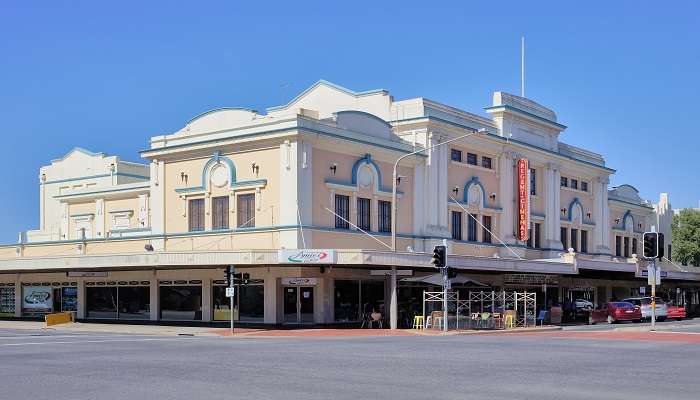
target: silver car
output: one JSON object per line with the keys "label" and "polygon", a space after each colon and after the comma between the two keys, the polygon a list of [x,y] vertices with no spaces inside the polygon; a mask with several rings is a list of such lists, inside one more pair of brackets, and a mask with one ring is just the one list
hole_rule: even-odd
{"label": "silver car", "polygon": [[[640,307],[642,314],[642,318],[645,319],[651,320],[652,314],[652,310],[651,305],[652,297],[635,297],[633,298],[628,298],[623,300],[624,302],[628,302],[636,305]],[[667,316],[667,306],[665,302],[660,298],[656,296],[656,320],[665,320]]]}

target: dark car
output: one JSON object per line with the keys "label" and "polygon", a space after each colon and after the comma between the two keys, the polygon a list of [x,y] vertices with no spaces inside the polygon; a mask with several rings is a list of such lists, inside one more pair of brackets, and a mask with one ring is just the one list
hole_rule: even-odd
{"label": "dark car", "polygon": [[610,324],[622,321],[629,321],[640,322],[642,319],[642,313],[640,307],[628,302],[609,302],[602,307],[602,308],[590,311],[589,323],[594,324],[600,322],[606,322]]}

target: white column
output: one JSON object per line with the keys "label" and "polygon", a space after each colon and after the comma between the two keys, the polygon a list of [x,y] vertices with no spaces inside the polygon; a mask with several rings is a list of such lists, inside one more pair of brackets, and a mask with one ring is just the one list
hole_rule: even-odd
{"label": "white column", "polygon": [[22,315],[22,300],[23,298],[22,293],[23,287],[18,274],[16,279],[15,282],[15,317],[21,317]]}
{"label": "white column", "polygon": [[203,322],[210,322],[212,319],[212,281],[209,277],[205,279],[202,279],[202,303],[201,307],[202,319]]}
{"label": "white column", "polygon": [[264,324],[274,324],[278,322],[277,315],[277,308],[278,280],[275,275],[269,273],[265,275],[264,282]]}
{"label": "white column", "polygon": [[544,183],[545,189],[545,247],[549,249],[558,250],[564,249],[561,243],[560,230],[560,173],[558,164],[549,163],[545,171],[545,179]]}
{"label": "white column", "polygon": [[596,215],[596,244],[595,248],[597,253],[610,254],[611,229],[608,202],[608,185],[609,181],[608,177],[599,177],[594,184],[597,192],[594,200],[597,207],[600,210],[598,215]]}
{"label": "white column", "polygon": [[100,238],[108,237],[105,231],[106,226],[105,222],[104,207],[104,203],[105,203],[103,198],[95,199],[95,231],[93,237]]}
{"label": "white column", "polygon": [[[449,237],[450,233],[447,224],[447,158],[448,150],[447,146],[439,146],[428,151],[427,167],[426,198],[425,206],[426,224],[426,235],[437,237]],[[428,142],[429,146],[434,145],[439,143],[438,136],[439,135],[432,133]]]}
{"label": "white column", "polygon": [[78,278],[77,297],[77,311],[76,315],[77,319],[86,319],[86,289],[85,282],[83,278]]}
{"label": "white column", "polygon": [[156,273],[154,273],[150,281],[150,289],[149,293],[150,303],[150,320],[155,321],[159,320],[159,313],[160,309],[159,300],[159,285],[158,278]]}
{"label": "white column", "polygon": [[[151,207],[150,221],[152,234],[161,234],[165,232],[165,217],[166,209],[164,188],[165,186],[165,163],[157,160],[153,160],[150,165]],[[164,241],[161,239],[155,239],[150,242],[155,250],[164,250]],[[151,306],[153,309],[153,302]]]}

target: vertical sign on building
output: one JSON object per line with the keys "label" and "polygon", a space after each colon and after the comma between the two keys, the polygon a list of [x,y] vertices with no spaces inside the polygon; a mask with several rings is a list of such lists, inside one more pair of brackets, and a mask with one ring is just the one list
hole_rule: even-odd
{"label": "vertical sign on building", "polygon": [[529,173],[530,172],[528,159],[522,158],[517,161],[518,193],[518,224],[517,239],[523,241],[527,241],[529,237],[529,225],[530,203]]}

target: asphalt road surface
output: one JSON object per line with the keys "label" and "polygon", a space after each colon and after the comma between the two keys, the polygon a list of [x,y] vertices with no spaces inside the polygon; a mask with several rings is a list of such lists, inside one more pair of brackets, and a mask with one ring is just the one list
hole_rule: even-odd
{"label": "asphalt road surface", "polygon": [[[601,332],[561,332],[559,338],[548,335],[494,335],[313,338],[187,337],[75,333],[0,329],[0,398],[5,399],[319,399],[628,399],[697,399],[700,392],[700,344],[687,341],[693,334],[685,334],[686,341],[677,340],[665,332],[663,341],[598,338]],[[579,335],[594,335],[590,339]]]}

